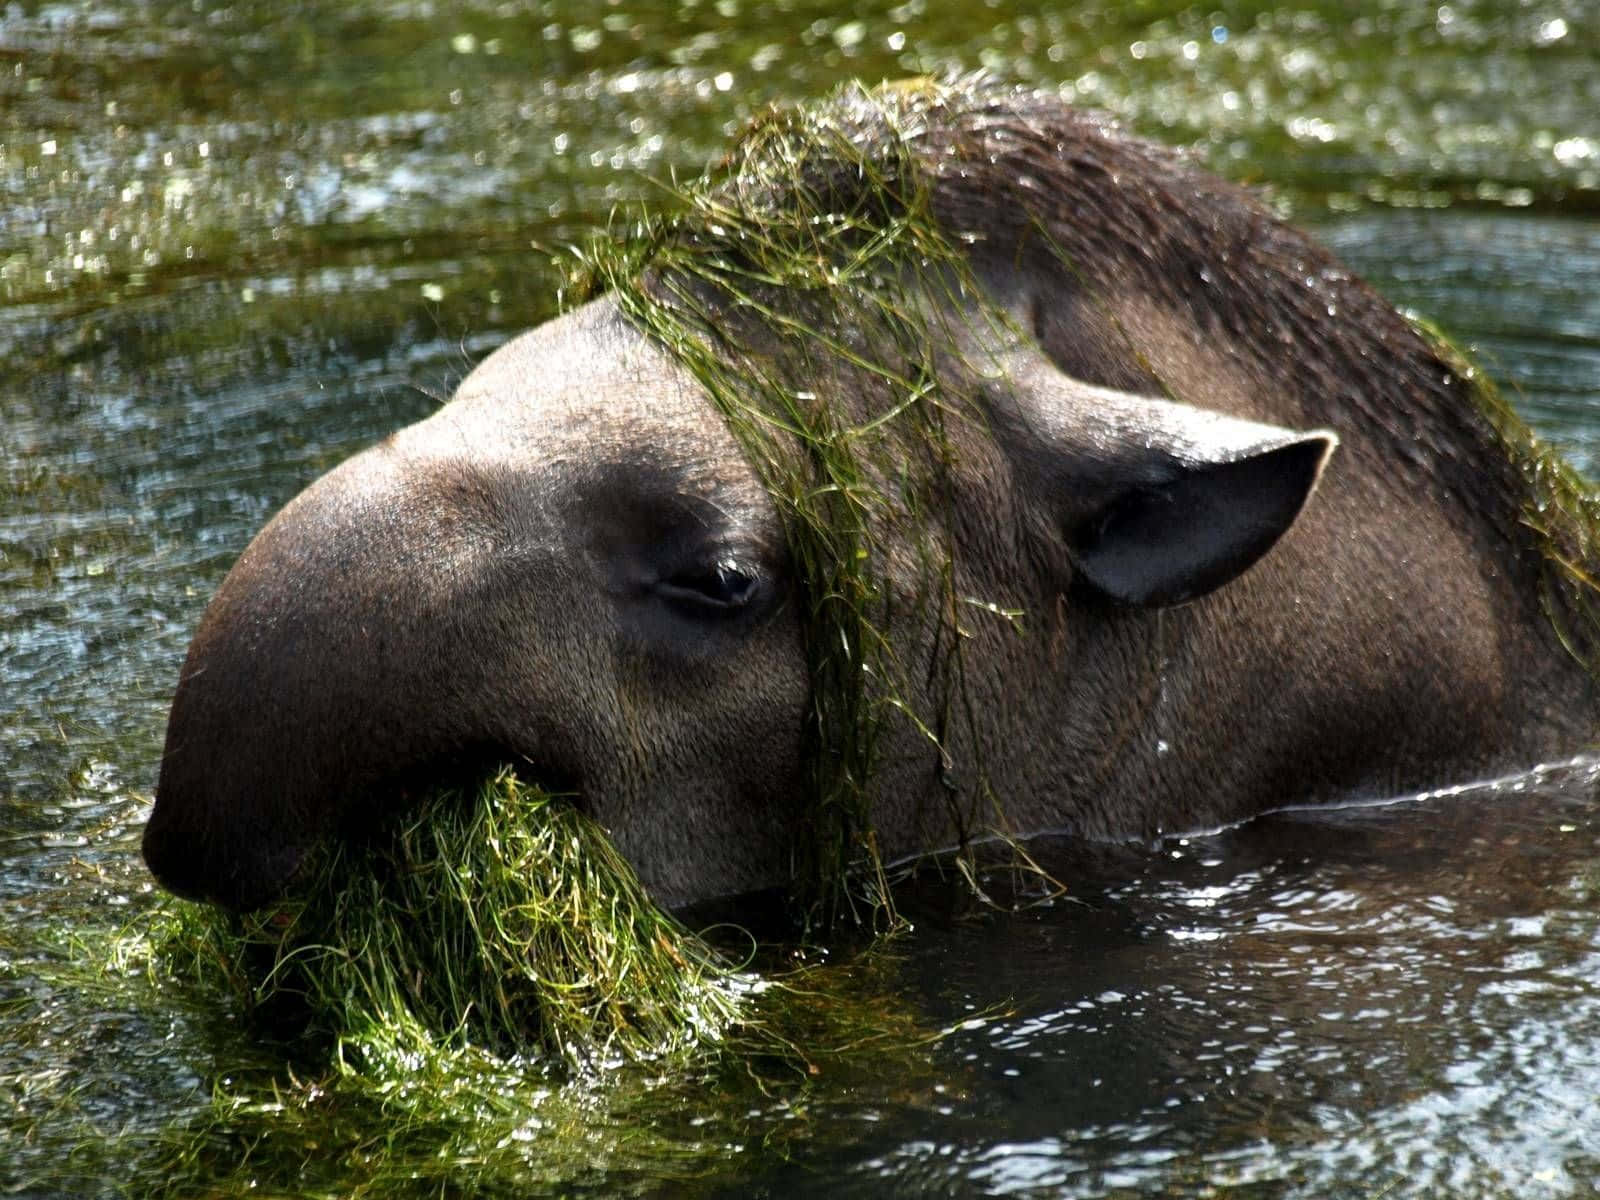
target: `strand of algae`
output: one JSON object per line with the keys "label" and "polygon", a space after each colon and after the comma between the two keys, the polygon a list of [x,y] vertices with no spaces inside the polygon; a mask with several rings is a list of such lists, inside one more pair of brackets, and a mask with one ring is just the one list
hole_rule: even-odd
{"label": "strand of algae", "polygon": [[[74,959],[41,966],[55,997],[81,993],[96,1012],[130,1010],[174,1031],[193,1054],[223,1037],[210,1102],[170,1120],[89,1137],[93,1096],[62,1095],[55,1123],[81,1122],[87,1132],[71,1160],[29,1168],[35,1183],[55,1177],[92,1192],[117,1164],[136,1163],[131,1194],[176,1194],[435,1194],[441,1188],[489,1194],[586,1182],[612,1194],[694,1177],[721,1163],[727,1142],[758,1131],[776,1153],[815,1127],[805,1099],[817,1079],[896,1080],[896,1092],[915,1094],[929,1082],[928,1045],[942,1036],[889,997],[895,958],[879,940],[863,959],[758,980],[653,906],[600,830],[570,806],[503,773],[473,793],[444,793],[361,843],[330,849],[296,902],[243,919],[175,900],[108,942],[85,930]],[[216,1027],[230,1008],[247,1020]],[[774,1129],[771,1109],[790,1114]]]}
{"label": "strand of algae", "polygon": [[[579,251],[568,282],[579,300],[609,294],[629,318],[673,355],[709,395],[756,467],[780,512],[796,577],[804,584],[802,623],[811,687],[805,731],[811,813],[794,875],[799,906],[810,928],[828,927],[843,914],[884,929],[897,919],[870,815],[885,733],[891,721],[905,722],[926,749],[929,774],[946,783],[951,819],[963,841],[982,823],[960,807],[949,749],[957,722],[972,720],[962,683],[963,614],[991,614],[1016,624],[1019,613],[959,593],[949,480],[959,426],[981,424],[957,347],[974,341],[951,326],[1008,327],[932,214],[933,174],[917,141],[923,129],[971,97],[965,84],[915,80],[871,90],[849,87],[818,105],[773,108],[753,122],[722,164],[675,195],[676,207],[612,230]],[[920,644],[934,647],[930,659],[909,662],[902,650]],[[976,762],[971,796],[992,800]],[[996,804],[993,829],[1005,828]]]}
{"label": "strand of algae", "polygon": [[719,1036],[739,1018],[750,982],[717,952],[652,903],[602,831],[576,809],[503,772],[473,795],[443,792],[382,835],[331,846],[291,903],[240,918],[183,905],[166,935],[166,955],[182,972],[219,984],[250,1009],[322,1032],[357,1070],[379,1054],[474,1045],[509,1055],[534,1054],[572,1071],[658,1055]]}

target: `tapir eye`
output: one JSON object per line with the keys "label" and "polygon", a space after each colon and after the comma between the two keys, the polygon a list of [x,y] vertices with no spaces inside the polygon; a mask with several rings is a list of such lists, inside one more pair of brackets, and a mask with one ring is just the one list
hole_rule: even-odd
{"label": "tapir eye", "polygon": [[731,560],[720,560],[715,563],[700,565],[676,573],[658,582],[656,591],[670,602],[697,613],[712,614],[736,612],[749,604],[759,591],[759,581],[754,572]]}

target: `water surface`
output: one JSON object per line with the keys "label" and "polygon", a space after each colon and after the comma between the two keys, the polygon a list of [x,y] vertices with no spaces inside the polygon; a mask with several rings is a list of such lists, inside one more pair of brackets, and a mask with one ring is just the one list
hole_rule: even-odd
{"label": "water surface", "polygon": [[[984,67],[1102,108],[1269,192],[1396,301],[1438,320],[1487,362],[1533,422],[1588,466],[1600,455],[1600,23],[1583,1],[1258,5],[753,2],[252,3],[12,2],[0,11],[0,947],[0,1188],[36,1194],[243,1190],[235,1168],[266,1118],[244,1116],[186,1176],[157,1172],[148,1148],[248,1064],[249,1040],[204,1010],[155,1020],[111,983],[101,992],[49,982],[68,933],[129,921],[150,899],[135,852],[177,667],[205,600],[256,527],[316,474],[394,427],[429,413],[475,360],[555,309],[560,247],[706,164],[738,123],[769,100],[815,93],[846,79]],[[657,1121],[677,1152],[672,1189],[717,1194],[915,1195],[1578,1196],[1600,1189],[1600,942],[1592,769],[1571,768],[1374,809],[1277,817],[1226,833],[1118,850],[1045,847],[1075,898],[1025,914],[950,915],[957,885],[925,884],[907,899],[918,928],[895,949],[892,992],[932,1028],[973,1019],[898,1078],[851,1072],[772,1099],[733,1089]],[[649,1191],[657,1185],[612,1129],[578,1162],[531,1138],[520,1175],[435,1166],[412,1146],[416,1192]],[[347,1193],[390,1176],[360,1151],[359,1121],[330,1116],[295,1174],[264,1157],[258,1194]]]}

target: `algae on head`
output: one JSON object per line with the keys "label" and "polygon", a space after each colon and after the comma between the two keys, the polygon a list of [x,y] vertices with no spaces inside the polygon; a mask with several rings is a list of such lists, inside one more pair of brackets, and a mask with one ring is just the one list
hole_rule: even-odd
{"label": "algae on head", "polygon": [[[961,687],[962,615],[975,612],[1014,622],[1019,614],[959,592],[949,477],[958,425],[982,425],[958,346],[984,342],[967,334],[1011,327],[974,279],[967,257],[935,221],[929,194],[935,180],[917,140],[926,129],[985,94],[970,83],[915,80],[872,90],[847,87],[822,104],[771,109],[754,120],[722,164],[680,192],[678,208],[597,239],[579,254],[572,287],[579,298],[609,293],[627,316],[670,351],[707,392],[743,446],[777,505],[802,594],[800,615],[811,687],[804,730],[811,817],[797,854],[796,898],[809,924],[827,926],[844,908],[879,925],[893,924],[893,906],[870,815],[883,734],[892,721],[906,724],[925,748],[928,775],[947,784],[951,821],[961,838],[1003,827],[1003,812],[982,816],[959,806],[948,746],[955,723],[971,719]],[[907,661],[899,651],[919,643],[934,647],[931,661]],[[970,795],[992,799],[976,762]]]}

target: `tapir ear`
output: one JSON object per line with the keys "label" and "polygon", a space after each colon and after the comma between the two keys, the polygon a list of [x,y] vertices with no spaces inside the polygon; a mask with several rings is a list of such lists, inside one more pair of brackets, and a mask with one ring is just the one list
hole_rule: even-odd
{"label": "tapir ear", "polygon": [[1094,387],[1065,375],[1036,353],[1010,360],[993,414],[997,435],[1010,447],[1028,486],[1044,489],[1064,529],[1077,579],[1114,601],[1135,606],[1171,605],[1199,597],[1231,581],[1259,560],[1292,525],[1314,490],[1338,437],[1328,430],[1301,431],[1229,417],[1184,403]]}
{"label": "tapir ear", "polygon": [[1229,582],[1258,561],[1292,525],[1314,488],[1336,439],[1329,433],[1311,433],[1275,447],[1242,449],[1238,458],[1204,463],[1176,460],[1173,478],[1159,484],[1135,486],[1116,496],[1070,533],[1073,561],[1081,578],[1106,596],[1129,605],[1155,606],[1176,604],[1205,594]]}

